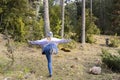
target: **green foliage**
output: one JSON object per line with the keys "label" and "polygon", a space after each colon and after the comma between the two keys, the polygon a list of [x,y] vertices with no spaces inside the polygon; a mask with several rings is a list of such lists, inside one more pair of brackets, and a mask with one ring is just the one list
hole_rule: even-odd
{"label": "green foliage", "polygon": [[[67,36],[68,38],[68,35],[70,39],[71,38],[75,40],[78,39],[78,35],[80,34],[76,35],[75,34],[79,32],[81,32],[77,29],[79,28],[77,24],[78,20],[77,19],[77,8],[75,3],[69,3],[71,4],[67,4],[65,7],[65,25],[64,23],[65,31],[64,29],[65,33],[65,38]],[[73,35],[73,34],[74,34],[75,35]]]}
{"label": "green foliage", "polygon": [[2,25],[1,26],[0,32],[4,33],[6,29],[7,33],[8,31],[8,34],[12,36],[13,39],[14,37],[14,40],[21,42],[26,41],[28,39],[38,39],[42,37],[43,35],[43,20],[41,17],[39,22],[39,19],[37,22],[35,13],[36,7],[34,10],[33,6],[30,5],[32,4],[28,4],[29,2],[25,0],[18,0],[20,1],[12,0],[6,0],[8,1],[1,0],[0,2],[1,6],[0,10],[1,22]]}
{"label": "green foliage", "polygon": [[14,26],[15,29],[12,35],[13,35],[14,39],[18,41],[25,41],[25,36],[24,38],[25,34],[25,25],[22,18],[20,17],[21,18],[17,18],[15,23]]}
{"label": "green foliage", "polygon": [[95,21],[98,19],[96,17],[92,16],[92,23],[91,21],[89,11],[89,9],[87,9],[86,12],[86,41],[89,43],[95,43],[95,40],[93,36],[95,34],[100,34],[100,30],[95,23]]}
{"label": "green foliage", "polygon": [[102,60],[108,67],[114,71],[119,72],[120,72],[120,54],[112,54],[107,51],[108,50],[102,49]]}
{"label": "green foliage", "polygon": [[109,46],[112,47],[119,47],[120,45],[120,41],[118,37],[117,38],[117,34],[115,34],[115,36],[110,39],[110,43],[111,42]]}
{"label": "green foliage", "polygon": [[[101,0],[97,0],[93,2],[93,13],[98,19],[96,23],[100,29],[102,34],[110,34],[108,35],[118,33],[116,34],[120,35],[120,16],[118,15],[120,15],[119,11],[120,5],[120,1],[118,0],[103,0],[99,1]],[[88,5],[89,7],[89,4]]]}
{"label": "green foliage", "polygon": [[87,34],[100,34],[100,29],[98,28],[97,27],[94,22],[91,22],[87,28]]}
{"label": "green foliage", "polygon": [[113,5],[111,6],[113,7],[112,10],[111,14],[112,12],[111,16],[111,20],[112,24],[111,23],[112,27],[111,25],[112,28],[111,29],[114,34],[116,33],[120,35],[120,9],[119,11],[120,7],[120,1],[118,0],[113,0]]}
{"label": "green foliage", "polygon": [[89,43],[95,43],[95,40],[93,34],[87,34],[86,42]]}
{"label": "green foliage", "polygon": [[61,15],[60,11],[60,9],[61,11],[60,6],[56,5],[55,6],[51,6],[50,13],[50,26],[51,24],[50,28],[51,26],[51,30],[57,37],[60,33],[61,27],[61,22],[60,13]]}
{"label": "green foliage", "polygon": [[86,34],[87,32],[86,37],[86,42],[91,43],[95,43],[94,34],[100,34],[100,29],[98,29],[96,25],[92,22],[91,22],[89,26],[87,28]]}
{"label": "green foliage", "polygon": [[42,38],[43,36],[43,19],[40,19],[39,24],[37,21],[33,21],[33,32],[32,30],[33,34],[32,32],[33,36],[33,39],[37,39],[35,40]]}
{"label": "green foliage", "polygon": [[25,67],[23,71],[25,74],[30,72],[30,69],[27,67]]}
{"label": "green foliage", "polygon": [[10,62],[10,60],[6,58],[0,56],[0,73],[4,73],[5,72],[5,68],[9,66],[8,65]]}
{"label": "green foliage", "polygon": [[3,11],[1,7],[0,9],[0,13],[4,12]]}
{"label": "green foliage", "polygon": [[90,16],[89,9],[87,9],[86,12],[86,33],[89,34],[100,34],[100,30],[95,23],[95,22],[97,19],[93,14],[92,18],[92,22]]}
{"label": "green foliage", "polygon": [[[96,34],[100,34],[100,30],[95,23],[95,22],[97,19],[93,14],[92,19],[92,20],[91,22],[90,16],[89,9],[86,9],[86,40],[89,44],[90,41],[90,43],[94,43],[95,41],[93,35]],[[80,33],[81,34],[80,30],[81,32],[82,26],[80,22],[82,22],[82,20],[80,16],[78,23],[78,25],[76,29],[76,35],[79,39],[81,37]],[[79,37],[79,35],[80,35],[80,36]]]}

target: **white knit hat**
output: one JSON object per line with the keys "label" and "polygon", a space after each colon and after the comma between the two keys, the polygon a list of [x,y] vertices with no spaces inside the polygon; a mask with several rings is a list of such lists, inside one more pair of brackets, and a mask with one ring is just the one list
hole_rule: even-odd
{"label": "white knit hat", "polygon": [[47,33],[47,37],[53,37],[53,33],[51,31]]}

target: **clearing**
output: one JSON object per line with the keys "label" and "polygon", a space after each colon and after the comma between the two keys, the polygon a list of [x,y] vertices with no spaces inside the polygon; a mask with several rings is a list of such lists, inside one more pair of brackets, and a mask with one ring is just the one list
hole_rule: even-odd
{"label": "clearing", "polygon": [[109,50],[114,53],[116,50],[120,49],[120,48],[116,48],[108,47],[105,45],[105,38],[109,38],[111,36],[103,36],[105,35],[99,36],[94,36],[96,39],[96,43],[94,44],[86,44],[86,46],[84,48],[80,46],[80,42],[76,44],[76,48],[71,50],[71,52],[65,52],[59,49],[59,51],[58,55],[53,55],[53,77],[51,78],[46,77],[48,76],[47,63],[46,58],[45,56],[41,54],[41,50],[40,48],[30,47],[26,44],[17,44],[17,47],[15,44],[15,48],[14,55],[15,61],[13,65],[7,70],[6,71],[2,70],[7,66],[3,66],[10,60],[6,55],[5,53],[7,53],[7,49],[5,45],[6,44],[6,40],[3,37],[3,35],[0,35],[0,72],[1,70],[0,76],[0,80],[8,80],[7,78],[9,78],[9,80],[120,80],[120,73],[117,73],[113,72],[104,65],[103,64],[101,65],[102,69],[102,73],[99,75],[88,74],[89,69],[95,65],[98,59],[101,60],[101,56],[100,55],[102,54],[101,49],[103,48]]}

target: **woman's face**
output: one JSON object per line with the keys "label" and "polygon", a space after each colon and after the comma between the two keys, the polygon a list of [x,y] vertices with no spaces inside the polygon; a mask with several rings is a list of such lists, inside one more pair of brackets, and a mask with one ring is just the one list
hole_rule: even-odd
{"label": "woman's face", "polygon": [[48,39],[50,42],[51,38],[52,37],[47,37],[47,41]]}

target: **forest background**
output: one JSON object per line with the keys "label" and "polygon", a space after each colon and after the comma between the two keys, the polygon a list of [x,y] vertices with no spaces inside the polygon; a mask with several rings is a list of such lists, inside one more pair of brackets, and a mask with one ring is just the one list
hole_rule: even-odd
{"label": "forest background", "polygon": [[[5,34],[6,32],[16,41],[22,42],[26,42],[28,39],[31,40],[39,39],[43,38],[44,34],[44,15],[43,2],[38,0],[17,0],[19,1],[13,0],[0,0],[0,33]],[[118,0],[93,0],[92,5],[92,16],[91,18],[90,5],[90,1],[88,0],[86,0],[86,37],[86,41],[89,42],[89,40],[87,37],[91,37],[94,34],[99,34],[112,35],[116,35],[114,34],[120,35],[120,1]],[[82,25],[82,2],[78,0],[76,0],[76,1],[68,3],[66,1],[64,17],[65,18],[64,31],[65,34],[64,37],[69,38],[71,38],[77,41],[80,41]],[[50,24],[50,28],[52,32],[53,32],[55,37],[60,37],[61,31],[62,20],[61,17],[62,14],[61,7],[60,5],[54,5],[54,1],[53,0],[49,0],[49,8]]]}

